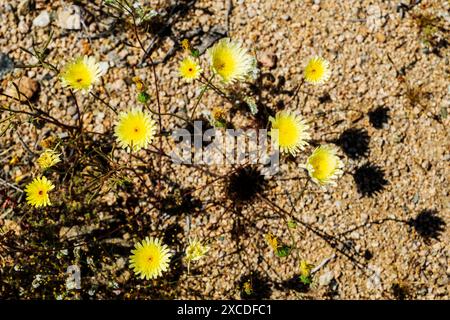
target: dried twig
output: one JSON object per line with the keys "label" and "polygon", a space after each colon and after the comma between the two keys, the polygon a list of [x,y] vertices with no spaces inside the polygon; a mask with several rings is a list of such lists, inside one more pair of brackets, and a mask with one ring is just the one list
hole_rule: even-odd
{"label": "dried twig", "polygon": [[230,35],[230,16],[232,12],[233,8],[232,0],[228,0],[227,3],[225,19],[226,23],[226,27],[227,35]]}
{"label": "dried twig", "polygon": [[7,186],[12,188],[19,192],[23,193],[24,191],[18,187],[13,184],[6,181],[1,178],[0,179],[0,183]]}
{"label": "dried twig", "polygon": [[325,258],[322,262],[313,269],[311,271],[311,275],[312,275],[318,271],[336,257],[336,254],[334,253],[329,257]]}

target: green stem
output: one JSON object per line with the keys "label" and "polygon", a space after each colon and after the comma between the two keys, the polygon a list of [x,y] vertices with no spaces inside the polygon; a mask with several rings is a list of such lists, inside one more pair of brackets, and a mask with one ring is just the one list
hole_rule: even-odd
{"label": "green stem", "polygon": [[210,85],[215,76],[215,74],[213,74],[210,78],[206,84],[202,89],[191,114],[190,119],[191,120],[192,120],[195,114],[195,112],[204,94]]}

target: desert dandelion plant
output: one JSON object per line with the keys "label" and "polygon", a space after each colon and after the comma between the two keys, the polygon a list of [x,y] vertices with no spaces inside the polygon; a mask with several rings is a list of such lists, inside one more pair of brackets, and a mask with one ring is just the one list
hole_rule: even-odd
{"label": "desert dandelion plant", "polygon": [[49,197],[48,192],[54,189],[56,187],[44,176],[34,179],[31,183],[27,185],[25,190],[27,203],[37,208],[39,207],[43,207],[51,205]]}
{"label": "desert dandelion plant", "polygon": [[162,273],[168,270],[171,254],[167,246],[161,243],[160,239],[146,237],[142,242],[138,242],[135,246],[135,249],[131,251],[130,264],[131,267],[137,275],[140,275],[141,279],[147,279],[147,280],[156,278],[162,275]]}
{"label": "desert dandelion plant", "polygon": [[209,246],[202,244],[199,240],[195,239],[193,241],[192,239],[186,249],[186,259],[188,262],[193,261],[197,261],[204,257],[209,250]]}
{"label": "desert dandelion plant", "polygon": [[329,62],[323,58],[319,56],[315,56],[309,60],[307,65],[304,71],[304,76],[305,80],[309,83],[316,84],[323,84],[329,79],[331,74]]}
{"label": "desert dandelion plant", "polygon": [[337,152],[337,148],[331,145],[322,145],[314,150],[310,157],[307,160],[305,167],[308,171],[309,175],[314,182],[322,186],[328,184],[335,185],[336,183],[334,180],[338,178],[343,173],[342,169],[345,165],[343,163],[336,154]]}
{"label": "desert dandelion plant", "polygon": [[293,112],[285,111],[280,111],[274,117],[270,117],[269,120],[271,123],[271,130],[270,134],[272,138],[279,147],[281,152],[288,153],[295,155],[298,151],[303,150],[308,143],[307,140],[311,138],[308,132],[309,127],[301,117]]}
{"label": "desert dandelion plant", "polygon": [[202,69],[196,61],[190,57],[185,57],[181,62],[179,68],[179,72],[181,77],[188,81],[191,81],[199,78],[202,71]]}
{"label": "desert dandelion plant", "polygon": [[53,166],[61,161],[60,158],[60,154],[56,153],[54,150],[50,149],[45,149],[41,154],[37,160],[38,164],[42,170],[45,170]]}
{"label": "desert dandelion plant", "polygon": [[102,72],[100,66],[96,61],[94,57],[83,56],[77,58],[70,62],[65,65],[60,75],[63,85],[68,87],[76,91],[80,90],[81,91],[86,92],[90,91],[92,85],[99,81],[100,77],[102,76]]}
{"label": "desert dandelion plant", "polygon": [[120,146],[128,150],[138,151],[141,149],[146,147],[152,140],[155,135],[156,129],[156,124],[149,114],[143,111],[136,109],[129,111],[120,113],[118,122],[115,128],[115,135]]}
{"label": "desert dandelion plant", "polygon": [[214,72],[219,75],[223,82],[226,84],[244,80],[251,75],[255,67],[255,59],[237,42],[233,41],[228,38],[223,38],[207,51],[211,67]]}

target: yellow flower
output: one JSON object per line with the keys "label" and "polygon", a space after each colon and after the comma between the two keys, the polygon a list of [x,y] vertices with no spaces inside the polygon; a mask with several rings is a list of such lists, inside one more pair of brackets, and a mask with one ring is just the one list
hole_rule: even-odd
{"label": "yellow flower", "polygon": [[188,39],[183,39],[181,42],[181,44],[182,48],[186,51],[190,51],[191,49],[191,47]]}
{"label": "yellow flower", "polygon": [[26,175],[18,174],[14,179],[15,183],[20,183],[18,182],[22,181],[25,176]]}
{"label": "yellow flower", "polygon": [[144,91],[145,87],[145,86],[142,80],[139,76],[136,76],[132,78],[132,80],[135,84],[136,85],[136,89],[139,93],[140,92]]}
{"label": "yellow flower", "polygon": [[277,251],[279,246],[277,237],[276,237],[272,234],[271,233],[267,233],[265,236],[265,238],[270,247],[276,252]]}
{"label": "yellow flower", "polygon": [[209,246],[202,244],[199,240],[195,239],[191,241],[190,242],[186,249],[186,258],[187,262],[200,260],[209,250]]}
{"label": "yellow flower", "polygon": [[294,155],[300,150],[303,150],[306,145],[308,144],[306,140],[310,139],[310,135],[307,131],[309,127],[300,116],[288,111],[280,111],[275,116],[275,118],[271,117],[268,119],[271,123],[271,130],[270,134],[277,144],[282,152],[288,152]]}
{"label": "yellow flower", "polygon": [[10,165],[14,165],[18,163],[20,159],[19,158],[17,155],[15,155],[10,159],[9,164]]}
{"label": "yellow flower", "polygon": [[135,245],[135,249],[131,251],[130,264],[136,274],[140,276],[141,279],[152,279],[161,276],[163,272],[167,271],[169,267],[170,257],[173,255],[169,252],[169,248],[165,245],[163,245],[159,239],[146,237],[143,241]]}
{"label": "yellow flower", "polygon": [[244,80],[251,75],[255,68],[255,60],[252,56],[248,54],[246,49],[241,48],[240,44],[231,40],[228,38],[223,38],[211,48],[207,50],[212,70],[221,77],[222,81],[226,84]]}
{"label": "yellow flower", "polygon": [[219,121],[224,120],[226,116],[226,113],[222,107],[214,107],[211,112],[211,116],[214,120]]}
{"label": "yellow flower", "polygon": [[94,57],[83,56],[78,58],[77,58],[65,65],[61,74],[61,78],[63,85],[71,88],[75,90],[75,91],[80,90],[86,92],[90,90],[93,84],[97,82],[100,78],[102,74],[99,64],[96,61]]}
{"label": "yellow flower", "polygon": [[138,151],[142,148],[144,148],[150,143],[154,136],[156,131],[156,123],[151,118],[149,114],[140,110],[134,109],[127,112],[121,112],[119,115],[119,120],[115,128],[115,135],[120,146],[128,150]]}
{"label": "yellow flower", "polygon": [[303,166],[307,169],[312,180],[316,183],[322,186],[328,184],[336,185],[336,182],[333,180],[343,173],[342,169],[344,165],[343,163],[336,154],[337,150],[334,146],[330,145],[324,145],[315,149],[312,154],[307,160],[307,164]]}
{"label": "yellow flower", "polygon": [[34,179],[31,183],[27,185],[25,190],[27,197],[26,199],[28,204],[37,207],[44,207],[52,204],[51,203],[48,194],[48,192],[54,189],[55,187],[44,175],[43,177]]}
{"label": "yellow flower", "polygon": [[41,141],[40,144],[42,147],[47,149],[51,147],[54,143],[56,139],[54,136],[50,136],[46,138]]}
{"label": "yellow flower", "polygon": [[57,153],[51,149],[46,149],[40,156],[37,161],[42,170],[48,169],[56,164],[61,161],[59,156],[61,155]]}
{"label": "yellow flower", "polygon": [[252,284],[250,280],[246,281],[243,285],[243,291],[246,293],[244,294],[251,295],[253,293],[253,289]]}
{"label": "yellow flower", "polygon": [[311,58],[308,63],[304,71],[304,76],[306,81],[313,84],[322,84],[329,79],[331,74],[329,62],[321,57],[317,56]]}
{"label": "yellow flower", "polygon": [[190,81],[197,79],[198,79],[202,71],[202,69],[196,61],[189,57],[187,57],[181,61],[179,69],[180,76],[184,78],[185,80]]}
{"label": "yellow flower", "polygon": [[307,261],[303,260],[300,263],[300,275],[306,278],[307,276],[308,278],[311,274],[311,271],[313,267],[313,265],[312,264],[308,264]]}

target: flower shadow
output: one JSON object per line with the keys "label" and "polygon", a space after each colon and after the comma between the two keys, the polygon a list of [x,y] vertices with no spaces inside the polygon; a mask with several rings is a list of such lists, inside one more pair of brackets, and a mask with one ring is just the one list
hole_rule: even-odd
{"label": "flower shadow", "polygon": [[331,141],[341,147],[343,151],[349,158],[354,159],[359,159],[363,157],[366,157],[369,151],[369,147],[370,137],[365,129],[351,128],[346,130],[341,134],[339,138],[333,141]]}
{"label": "flower shadow", "polygon": [[300,279],[300,275],[296,273],[293,277],[283,281],[277,285],[278,288],[282,290],[289,291],[289,290],[293,290],[299,293],[306,293],[310,290],[310,286],[301,282]]}
{"label": "flower shadow", "polygon": [[238,288],[240,288],[240,298],[243,300],[257,300],[266,299],[270,298],[272,290],[271,291],[271,286],[268,279],[264,277],[257,271],[253,271],[249,274],[245,275],[238,280]]}
{"label": "flower shadow", "polygon": [[389,108],[384,107],[380,106],[380,107],[368,112],[369,120],[370,124],[375,128],[378,129],[382,129],[384,125],[388,123],[390,117],[388,113],[389,113]]}
{"label": "flower shadow", "polygon": [[262,191],[266,185],[266,181],[260,171],[255,168],[251,166],[240,168],[234,173],[230,176],[229,181],[227,188],[227,194],[230,199],[239,204],[250,202],[255,199],[258,193]]}
{"label": "flower shadow", "polygon": [[382,191],[388,183],[385,177],[384,171],[379,167],[369,163],[367,163],[356,169],[356,170],[353,174],[354,180],[356,184],[358,192],[364,196],[372,197]]}
{"label": "flower shadow", "polygon": [[446,225],[445,221],[441,217],[437,216],[438,212],[435,210],[425,209],[427,210],[423,210],[414,218],[409,219],[407,224],[414,228],[417,233],[428,243],[429,243],[431,239],[439,240],[442,233],[445,229]]}

